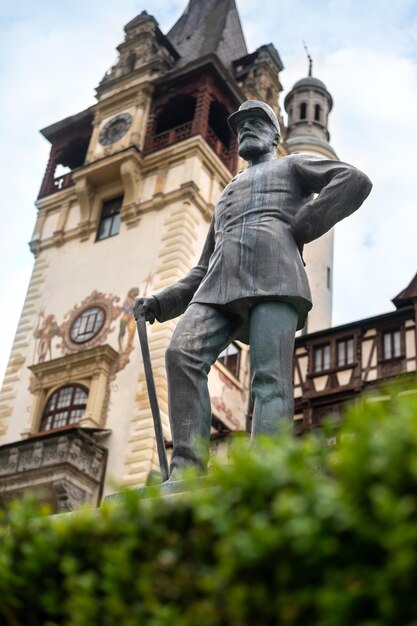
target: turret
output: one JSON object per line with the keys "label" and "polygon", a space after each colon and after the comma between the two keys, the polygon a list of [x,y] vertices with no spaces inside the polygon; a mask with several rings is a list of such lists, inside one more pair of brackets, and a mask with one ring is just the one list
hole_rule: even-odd
{"label": "turret", "polygon": [[[289,154],[300,153],[333,160],[338,158],[334,150],[329,143],[330,137],[328,129],[328,117],[333,105],[333,98],[322,81],[312,75],[312,60],[308,54],[309,62],[308,76],[298,80],[285,98],[284,105],[288,115],[287,132],[285,146]],[[322,237],[306,246],[304,252],[304,257],[313,299],[313,308],[308,317],[305,332],[314,332],[331,326],[332,308],[333,263],[334,234],[333,229]]]}
{"label": "turret", "polygon": [[328,129],[328,117],[333,105],[333,100],[324,83],[312,75],[312,64],[310,61],[309,75],[297,81],[286,97],[284,104],[288,117],[287,138],[286,145],[290,153],[299,152],[313,153],[334,160],[338,156],[329,144],[330,136]]}

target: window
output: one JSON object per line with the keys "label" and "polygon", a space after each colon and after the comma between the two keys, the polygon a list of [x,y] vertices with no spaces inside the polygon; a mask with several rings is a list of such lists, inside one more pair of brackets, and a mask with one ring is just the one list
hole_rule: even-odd
{"label": "window", "polygon": [[100,307],[94,306],[86,309],[78,315],[71,326],[70,335],[71,340],[77,344],[86,342],[94,337],[99,333],[103,326],[105,321],[105,311]]}
{"label": "window", "polygon": [[307,115],[307,104],[304,102],[303,101],[300,105],[300,119],[306,119]]}
{"label": "window", "polygon": [[118,234],[120,229],[120,212],[123,200],[122,196],[103,202],[103,203],[100,221],[97,234],[97,240],[102,240]]}
{"label": "window", "polygon": [[321,115],[321,108],[319,104],[316,104],[315,106],[315,110],[314,117],[315,121],[320,121]]}
{"label": "window", "polygon": [[[67,418],[71,424],[77,421],[82,417],[82,428],[100,428],[105,423],[109,401],[108,386],[114,364],[119,355],[112,347],[106,344],[87,349],[88,342],[80,344],[77,351],[62,357],[29,366],[32,375],[30,384],[33,398],[30,410],[28,431],[32,434],[44,430],[61,426]],[[70,391],[75,387],[80,391],[71,396]],[[87,394],[88,396],[88,411],[87,408]]]}
{"label": "window", "polygon": [[387,360],[401,356],[401,334],[399,328],[391,331],[383,333],[383,358]]}
{"label": "window", "polygon": [[237,379],[239,376],[240,364],[240,360],[241,350],[239,346],[233,342],[219,355],[218,359]]}
{"label": "window", "polygon": [[80,385],[66,385],[55,391],[50,397],[43,412],[40,427],[41,432],[66,426],[72,424],[76,424],[84,414],[87,404],[88,394],[88,390]]}
{"label": "window", "polygon": [[319,346],[314,349],[314,370],[316,373],[330,369],[330,344],[324,344],[326,345]]}
{"label": "window", "polygon": [[351,338],[341,340],[337,342],[337,366],[342,367],[354,364],[354,340],[351,336]]}

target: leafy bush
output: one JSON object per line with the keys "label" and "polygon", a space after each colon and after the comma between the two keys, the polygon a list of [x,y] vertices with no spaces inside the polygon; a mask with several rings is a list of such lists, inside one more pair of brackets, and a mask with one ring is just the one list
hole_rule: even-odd
{"label": "leafy bush", "polygon": [[369,401],[351,410],[339,446],[330,449],[322,437],[307,437],[300,441],[288,437],[264,442],[249,454],[244,443],[234,447],[231,465],[216,465],[210,476],[212,487],[173,497],[140,499],[134,492],[126,492],[119,503],[103,507],[98,511],[51,518],[30,503],[14,503],[2,520],[0,542],[0,623],[9,626],[339,626],[412,626],[417,618],[417,396],[403,396],[382,404]]}

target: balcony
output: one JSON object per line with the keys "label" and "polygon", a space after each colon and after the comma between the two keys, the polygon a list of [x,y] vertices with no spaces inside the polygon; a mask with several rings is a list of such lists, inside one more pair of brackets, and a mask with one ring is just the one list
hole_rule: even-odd
{"label": "balcony", "polygon": [[57,191],[63,190],[74,185],[74,182],[72,178],[72,172],[71,172],[58,176],[48,181],[43,190],[41,195],[38,197],[44,197],[48,195]]}
{"label": "balcony", "polygon": [[145,152],[149,153],[167,147],[184,140],[194,135],[201,134],[216,154],[228,168],[232,171],[236,168],[237,158],[236,149],[230,151],[218,137],[212,128],[208,127],[205,133],[198,131],[193,131],[193,122],[191,121],[173,128],[161,133],[149,136],[146,141]]}
{"label": "balcony", "polygon": [[100,502],[107,458],[107,450],[96,443],[89,432],[79,428],[69,428],[42,434],[28,439],[5,445],[0,447],[0,504],[4,505],[7,501],[20,498],[26,493],[31,493],[37,496],[41,502],[50,504],[55,513],[72,511],[84,505],[98,506]]}

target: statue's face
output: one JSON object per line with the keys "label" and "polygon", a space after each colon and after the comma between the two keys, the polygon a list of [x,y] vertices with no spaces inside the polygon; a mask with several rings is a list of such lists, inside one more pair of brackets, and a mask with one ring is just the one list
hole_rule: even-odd
{"label": "statue's face", "polygon": [[244,118],[237,128],[237,134],[239,146],[239,155],[246,160],[250,160],[257,156],[274,151],[276,148],[276,130],[269,122],[255,114]]}

